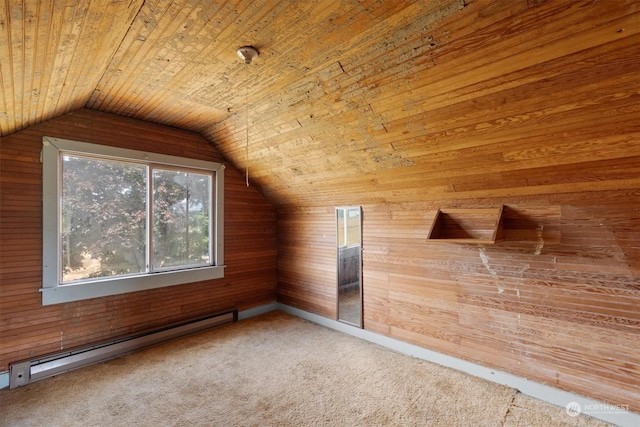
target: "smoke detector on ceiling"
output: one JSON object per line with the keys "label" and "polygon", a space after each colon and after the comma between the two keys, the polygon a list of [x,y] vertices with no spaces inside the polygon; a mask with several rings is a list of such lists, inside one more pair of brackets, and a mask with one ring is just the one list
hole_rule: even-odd
{"label": "smoke detector on ceiling", "polygon": [[237,49],[237,54],[239,58],[243,60],[245,64],[251,64],[253,60],[259,56],[259,54],[258,50],[251,46],[244,46]]}

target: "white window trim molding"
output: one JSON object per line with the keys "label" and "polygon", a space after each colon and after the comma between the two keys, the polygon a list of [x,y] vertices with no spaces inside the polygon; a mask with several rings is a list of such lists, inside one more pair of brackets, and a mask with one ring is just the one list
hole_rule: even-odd
{"label": "white window trim molding", "polygon": [[[222,278],[224,277],[224,165],[220,163],[101,145],[57,138],[43,137],[42,161],[43,167],[43,255],[42,304],[49,305],[183,284]],[[61,245],[58,225],[61,213],[60,196],[60,151],[76,152],[82,154],[92,154],[165,165],[176,166],[215,172],[214,188],[215,202],[212,227],[215,238],[212,248],[213,252],[213,265],[188,269],[139,274],[120,277],[107,277],[102,279],[63,285],[59,283],[61,264],[60,259]]]}

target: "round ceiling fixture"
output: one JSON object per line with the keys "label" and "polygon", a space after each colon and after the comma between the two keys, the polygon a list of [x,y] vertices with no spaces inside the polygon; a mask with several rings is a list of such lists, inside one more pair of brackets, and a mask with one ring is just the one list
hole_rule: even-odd
{"label": "round ceiling fixture", "polygon": [[259,54],[258,50],[251,46],[244,46],[237,49],[237,54],[239,58],[243,60],[245,64],[251,64],[253,60],[259,56]]}

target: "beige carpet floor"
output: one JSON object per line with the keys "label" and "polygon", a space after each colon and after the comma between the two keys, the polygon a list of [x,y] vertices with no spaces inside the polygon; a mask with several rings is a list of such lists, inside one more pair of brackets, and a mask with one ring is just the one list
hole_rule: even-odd
{"label": "beige carpet floor", "polygon": [[586,416],[569,417],[564,409],[521,395],[515,390],[421,360],[405,356],[376,345],[280,312],[273,312],[167,343],[103,363],[87,367],[11,390],[0,390],[0,426],[381,426],[603,426],[608,424]]}

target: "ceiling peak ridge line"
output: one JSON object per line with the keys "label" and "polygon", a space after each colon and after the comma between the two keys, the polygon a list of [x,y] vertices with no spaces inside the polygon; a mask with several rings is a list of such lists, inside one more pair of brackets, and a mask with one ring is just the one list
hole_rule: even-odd
{"label": "ceiling peak ridge line", "polygon": [[[64,80],[62,84],[62,88],[67,87],[71,88],[68,92],[67,99],[63,101],[63,106],[60,106],[60,102],[63,98],[62,92],[58,97],[53,108],[53,116],[58,117],[66,113],[78,109],[73,107],[76,102],[73,96],[77,88],[80,77],[85,69],[86,61],[84,61],[74,83],[70,82],[70,78],[74,77],[70,73],[71,67],[68,67],[64,74]],[[78,15],[81,19],[79,34],[80,36],[85,33],[85,28],[91,24],[86,24],[91,13],[91,7],[90,2],[80,7],[80,2],[74,9],[73,21],[76,22]],[[75,63],[75,59],[78,51],[78,46],[82,43],[80,38],[75,41],[75,46],[71,55],[70,63]],[[86,107],[91,97],[92,92],[86,94],[86,99],[82,105]],[[95,80],[97,85],[100,80],[98,78]],[[113,49],[113,55],[118,50]],[[80,98],[82,94],[78,94],[77,97]]]}
{"label": "ceiling peak ridge line", "polygon": [[[123,35],[117,47],[112,52],[108,61],[105,61],[105,66],[100,76],[97,80],[97,86],[93,89],[92,93],[88,98],[84,105],[84,108],[96,109],[98,111],[99,107],[95,108],[91,108],[89,104],[94,102],[92,102],[95,92],[99,90],[100,83],[104,81],[110,66],[111,66],[116,55],[120,51],[123,46],[124,42],[128,39],[129,34],[133,29],[134,23],[136,22],[147,2],[147,0],[142,0],[138,9],[131,20],[129,22],[127,30]],[[134,3],[135,0],[131,0],[130,4]]]}
{"label": "ceiling peak ridge line", "polygon": [[[94,108],[103,111],[108,111],[119,115],[133,117],[154,123],[163,124],[167,123],[144,117],[140,110],[144,104],[136,107],[131,100],[123,100],[132,90],[133,83],[135,79],[123,76],[121,67],[123,60],[130,52],[136,41],[147,43],[153,47],[146,51],[138,50],[134,53],[130,62],[134,64],[133,68],[129,68],[128,75],[132,76],[144,72],[146,60],[150,60],[148,54],[153,53],[154,57],[163,48],[156,42],[148,43],[148,38],[157,31],[156,38],[161,39],[169,30],[168,26],[161,27],[160,23],[167,19],[173,22],[183,23],[184,19],[177,20],[180,10],[176,11],[165,5],[161,5],[161,1],[150,2],[146,0],[142,0],[140,7],[136,13],[127,30],[123,35],[121,43],[115,52],[120,56],[114,56],[109,64],[114,72],[105,80],[101,80],[108,88],[109,96],[96,96],[93,100]],[[123,44],[128,41],[128,48]],[[170,4],[176,3],[170,0]],[[137,31],[138,25],[142,25]],[[136,37],[128,37],[133,34]]]}
{"label": "ceiling peak ridge line", "polygon": [[[187,23],[192,13],[188,11],[186,15],[181,15],[187,2],[184,2],[178,11],[172,11],[170,6],[163,9],[162,8],[158,18],[149,22],[155,23],[149,33],[150,34],[157,29],[161,28],[153,49],[146,52],[143,56],[147,58],[151,52],[155,58],[169,46],[165,43],[160,45],[158,41],[163,39],[165,34],[169,34],[168,38],[172,38],[181,27],[184,29],[192,25]],[[131,99],[118,106],[119,111],[132,108],[136,109],[136,117],[145,120],[156,123],[167,123],[167,119],[159,119],[157,116],[161,114],[161,102],[159,99],[161,91],[156,91],[147,101],[136,107]],[[167,66],[172,62],[172,58],[164,58],[164,62],[165,66],[156,74],[156,78],[167,72]],[[163,28],[159,25],[160,21],[167,19],[167,16],[170,16],[171,25]],[[126,93],[133,84],[134,79],[131,79],[124,90],[122,87],[117,91]],[[214,3],[208,0],[198,0],[198,5],[209,4],[210,9]],[[134,71],[141,67],[146,68],[144,59],[135,66]],[[189,59],[188,63],[191,64],[202,52],[202,51]],[[169,71],[170,74],[175,76],[183,72],[184,68],[174,73]],[[160,1],[156,0],[156,4],[150,9],[153,12]],[[153,18],[153,13],[150,13],[150,18]],[[176,2],[172,0],[169,3],[173,4]],[[145,19],[145,27],[148,22]],[[169,79],[173,80],[174,76]],[[211,23],[211,20],[206,21]]]}
{"label": "ceiling peak ridge line", "polygon": [[[119,115],[134,117],[144,119],[138,113],[139,108],[133,108],[131,100],[123,100],[123,97],[132,92],[132,79],[123,76],[124,72],[123,59],[129,55],[134,45],[139,41],[146,44],[149,37],[156,31],[160,31],[160,36],[164,35],[167,29],[159,26],[160,21],[170,14],[170,7],[162,9],[159,0],[152,4],[144,0],[124,35],[115,55],[110,62],[113,73],[105,80],[100,80],[108,90],[109,96],[99,94],[94,101],[97,109],[112,112]],[[145,52],[141,50],[135,52],[129,62],[135,65],[129,69],[128,75],[135,75],[140,72],[140,65],[145,62],[150,51],[157,53],[160,48],[156,43],[152,43],[155,48]],[[128,41],[128,46],[123,45]],[[150,120],[150,122],[159,123]]]}

